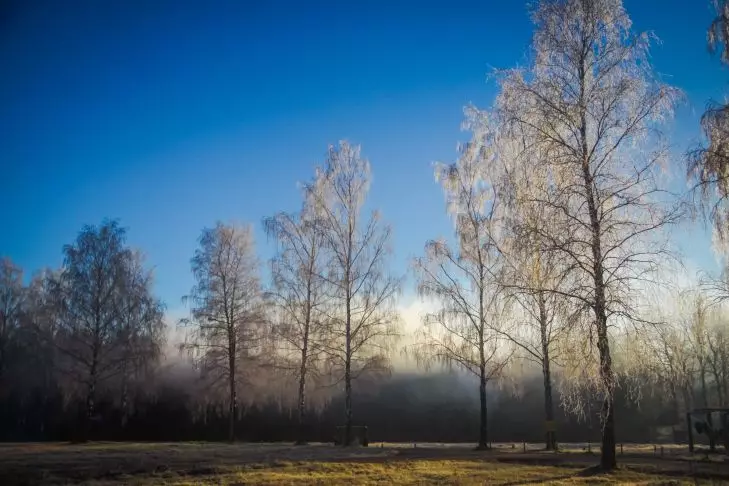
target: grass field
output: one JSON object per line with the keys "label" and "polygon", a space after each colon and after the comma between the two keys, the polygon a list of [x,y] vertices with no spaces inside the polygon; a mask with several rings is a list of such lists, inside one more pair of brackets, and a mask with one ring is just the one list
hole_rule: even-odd
{"label": "grass field", "polygon": [[284,444],[156,443],[100,443],[77,445],[54,443],[0,444],[0,485],[82,484],[87,485],[162,485],[333,484],[483,484],[506,485],[541,484],[729,484],[729,464],[719,460],[708,461],[697,457],[690,461],[685,456],[655,457],[652,447],[625,451],[620,469],[612,474],[597,473],[592,467],[597,461],[597,456],[578,452],[554,454],[520,449],[503,444],[495,451],[477,452],[464,445],[451,445],[375,444],[371,447],[347,449],[320,444],[297,447]]}

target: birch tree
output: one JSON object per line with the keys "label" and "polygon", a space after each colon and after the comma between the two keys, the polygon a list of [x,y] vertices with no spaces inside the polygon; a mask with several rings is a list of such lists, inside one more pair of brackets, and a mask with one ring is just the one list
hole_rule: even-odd
{"label": "birch tree", "polygon": [[235,421],[237,413],[239,387],[258,353],[263,333],[264,313],[259,273],[259,262],[255,253],[252,229],[248,226],[225,225],[219,222],[215,227],[204,229],[199,241],[199,246],[190,262],[196,283],[186,300],[191,305],[191,316],[179,322],[189,330],[181,347],[189,352],[211,387],[217,387],[224,383],[227,389],[229,426],[228,437],[230,441],[235,441]]}
{"label": "birch tree", "polygon": [[523,319],[511,319],[511,325],[501,329],[502,334],[518,347],[526,358],[539,366],[543,376],[545,425],[545,441],[547,450],[557,450],[557,444],[554,413],[553,365],[560,359],[560,345],[564,346],[570,329],[571,308],[566,298],[552,289],[565,289],[564,282],[569,276],[568,270],[554,252],[545,251],[545,243],[538,237],[549,220],[547,207],[521,203],[512,206],[515,220],[511,224],[510,238],[501,247],[506,248],[508,264],[502,278],[509,298],[516,302],[523,315]]}
{"label": "birch tree", "polygon": [[329,147],[324,166],[317,169],[314,181],[306,186],[307,199],[322,225],[324,246],[329,254],[326,276],[332,300],[332,310],[328,318],[327,337],[324,348],[333,372],[342,377],[345,387],[345,428],[344,445],[350,445],[353,416],[352,405],[352,382],[362,373],[387,367],[389,354],[396,338],[399,320],[394,307],[400,281],[388,274],[387,261],[390,251],[391,228],[382,223],[378,212],[374,211],[369,215],[362,214],[371,179],[369,162],[361,156],[360,147],[341,140],[338,145]]}
{"label": "birch tree", "polygon": [[[119,376],[130,361],[131,335],[143,335],[156,340],[158,333],[147,334],[145,326],[151,322],[142,323],[132,318],[126,313],[143,302],[158,310],[162,305],[151,295],[149,286],[134,286],[135,281],[148,281],[151,277],[141,266],[136,264],[134,253],[125,243],[126,231],[115,221],[106,221],[99,226],[86,226],[81,230],[75,243],[64,247],[64,264],[58,280],[53,282],[54,287],[53,294],[59,301],[58,321],[54,330],[53,341],[58,352],[57,364],[62,372],[85,391],[84,439],[88,439],[89,427],[95,412],[96,401],[100,386],[107,386],[110,380]],[[150,325],[160,328],[160,320]]]}
{"label": "birch tree", "polygon": [[714,325],[709,328],[709,339],[707,340],[708,348],[707,362],[709,370],[713,379],[716,396],[716,403],[721,407],[726,407],[729,403],[729,334],[726,321],[717,318]]}
{"label": "birch tree", "polygon": [[661,188],[661,170],[666,154],[660,136],[660,124],[671,115],[680,92],[659,80],[652,70],[648,56],[651,37],[647,34],[633,34],[630,20],[620,0],[543,0],[534,8],[533,19],[536,27],[532,43],[532,59],[528,70],[513,70],[502,74],[498,105],[501,118],[510,126],[527,134],[530,150],[538,150],[547,156],[529,162],[548,164],[549,183],[541,194],[532,196],[533,202],[553,209],[549,224],[539,229],[539,236],[549,251],[556,252],[573,273],[571,289],[558,291],[592,314],[583,335],[595,335],[599,375],[595,383],[603,395],[601,467],[612,470],[616,464],[613,396],[616,383],[610,350],[609,327],[621,322],[634,323],[639,321],[634,295],[639,281],[644,286],[669,249],[661,229],[678,219],[680,211],[668,203],[675,199]]}
{"label": "birch tree", "polygon": [[494,241],[500,224],[497,191],[490,176],[494,166],[494,155],[486,124],[481,124],[472,141],[461,147],[461,155],[455,164],[436,164],[435,175],[445,194],[448,214],[454,219],[457,244],[453,245],[442,239],[426,243],[425,256],[415,259],[413,264],[418,280],[418,290],[421,295],[436,302],[439,307],[437,311],[425,315],[416,339],[415,357],[427,366],[434,362],[456,366],[476,376],[479,382],[480,422],[478,449],[488,449],[488,426],[487,387],[492,380],[499,378],[511,355],[497,329],[507,317],[504,297],[498,279],[503,267],[502,257]]}
{"label": "birch tree", "polygon": [[[490,114],[497,133],[491,145],[496,152],[501,175],[497,185],[502,204],[503,221],[501,235],[494,240],[504,260],[504,269],[499,283],[520,314],[507,322],[498,331],[517,347],[523,357],[539,365],[543,376],[546,448],[554,451],[557,447],[555,427],[552,366],[560,356],[559,344],[564,346],[571,319],[569,301],[559,291],[564,290],[570,278],[569,268],[556,253],[548,250],[548,244],[541,235],[550,223],[553,207],[534,203],[534,196],[547,192],[550,182],[548,165],[544,159],[547,155],[535,147],[529,148],[530,141],[523,131],[510,132],[509,127],[503,127],[495,114]],[[476,111],[470,118],[476,123],[485,118]]]}
{"label": "birch tree", "polygon": [[293,363],[294,372],[298,381],[298,393],[297,398],[299,434],[297,444],[306,444],[304,424],[307,401],[308,377],[317,371],[317,364],[322,353],[322,343],[325,321],[325,316],[322,306],[325,302],[325,294],[323,233],[313,211],[305,205],[299,214],[280,213],[264,220],[264,226],[268,235],[276,240],[278,250],[271,262],[272,284],[271,294],[280,312],[280,319],[274,322],[274,333],[283,343],[284,353]]}
{"label": "birch tree", "polygon": [[676,423],[680,423],[684,412],[691,409],[693,404],[693,387],[696,370],[696,364],[689,341],[687,329],[673,325],[665,325],[657,328],[655,332],[651,334],[651,338],[649,342],[653,355],[654,372],[670,397],[677,415],[675,417]]}

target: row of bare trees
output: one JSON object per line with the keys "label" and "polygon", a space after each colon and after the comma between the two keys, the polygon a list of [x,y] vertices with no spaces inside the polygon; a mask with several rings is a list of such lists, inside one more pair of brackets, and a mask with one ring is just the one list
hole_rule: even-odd
{"label": "row of bare trees", "polygon": [[[481,396],[481,428],[479,447],[488,447],[486,393],[488,382],[501,378],[515,352],[540,364],[544,379],[547,448],[554,448],[552,366],[558,363],[564,379],[563,404],[580,411],[585,394],[569,391],[587,389],[602,396],[602,468],[616,467],[614,397],[618,385],[612,346],[629,335],[659,346],[654,350],[653,371],[669,366],[669,378],[658,373],[674,392],[692,390],[695,372],[705,383],[710,367],[720,373],[721,326],[694,332],[667,326],[667,320],[649,318],[646,295],[662,283],[659,270],[674,256],[667,231],[687,214],[688,207],[681,195],[668,191],[669,156],[662,128],[683,95],[652,70],[649,54],[653,34],[635,32],[621,0],[542,0],[532,10],[534,33],[526,67],[494,72],[500,90],[491,110],[467,109],[465,127],[473,135],[454,165],[436,165],[435,174],[446,196],[447,209],[455,224],[455,241],[439,240],[428,242],[424,256],[414,261],[421,294],[438,306],[424,320],[414,354],[427,364],[438,362],[456,365],[478,376]],[[726,227],[726,139],[725,107],[711,107],[701,122],[709,145],[691,153],[689,172],[712,202],[711,212],[720,234]],[[725,46],[728,4],[722,1],[709,32],[710,46]],[[668,360],[669,348],[690,341],[718,344],[716,353],[707,348],[697,354],[675,353],[693,364]],[[725,377],[712,373],[721,404]],[[708,403],[707,386],[702,384],[703,403]]]}
{"label": "row of bare trees", "polygon": [[[324,166],[317,169],[314,179],[303,187],[303,208],[296,214],[280,213],[264,220],[265,231],[276,243],[278,251],[270,263],[271,287],[264,290],[259,277],[259,265],[254,249],[252,228],[220,224],[204,231],[192,262],[196,284],[191,295],[191,317],[180,322],[190,329],[183,347],[189,350],[202,370],[215,383],[223,380],[228,388],[230,439],[234,439],[237,391],[244,381],[263,367],[289,372],[298,382],[298,416],[300,428],[304,425],[307,391],[313,386],[344,384],[345,404],[345,445],[350,443],[352,423],[352,383],[359,375],[388,369],[389,352],[397,336],[398,317],[393,305],[400,282],[388,274],[387,259],[390,252],[390,228],[382,223],[378,213],[365,214],[364,207],[370,181],[369,162],[361,156],[359,147],[343,142],[329,148]],[[302,430],[298,443],[307,442]]]}
{"label": "row of bare trees", "polygon": [[726,319],[726,310],[723,305],[718,305],[710,298],[711,294],[701,286],[673,293],[673,306],[663,310],[662,320],[665,325],[654,328],[639,345],[641,349],[634,364],[634,371],[650,377],[666,393],[678,415],[676,419],[678,423],[684,420],[684,413],[695,407],[729,407],[729,324]]}

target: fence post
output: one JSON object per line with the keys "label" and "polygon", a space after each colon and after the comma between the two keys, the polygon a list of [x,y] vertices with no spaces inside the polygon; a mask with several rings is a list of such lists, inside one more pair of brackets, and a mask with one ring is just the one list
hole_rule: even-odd
{"label": "fence post", "polygon": [[691,413],[687,411],[686,415],[687,427],[688,432],[689,448],[689,452],[692,453],[694,452],[694,448],[693,431],[691,421]]}
{"label": "fence post", "polygon": [[623,445],[621,442],[620,447],[620,454],[623,455]]}

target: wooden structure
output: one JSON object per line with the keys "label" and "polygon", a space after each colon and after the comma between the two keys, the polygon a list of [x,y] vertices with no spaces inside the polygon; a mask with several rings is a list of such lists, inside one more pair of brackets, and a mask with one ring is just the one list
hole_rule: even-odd
{"label": "wooden structure", "polygon": [[708,439],[710,451],[715,453],[717,442],[724,446],[725,451],[729,451],[729,408],[700,408],[686,413],[689,448],[690,452],[694,451],[695,440],[694,434],[706,435]]}

